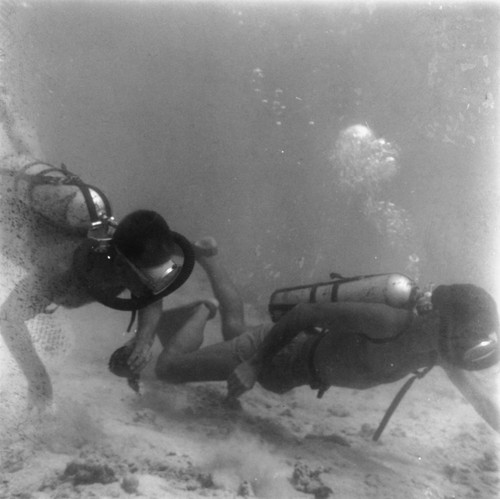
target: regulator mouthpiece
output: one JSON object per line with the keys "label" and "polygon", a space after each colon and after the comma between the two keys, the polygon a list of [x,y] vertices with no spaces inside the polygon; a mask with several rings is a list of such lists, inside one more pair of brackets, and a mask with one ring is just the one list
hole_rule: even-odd
{"label": "regulator mouthpiece", "polygon": [[113,217],[109,217],[93,222],[87,234],[88,239],[92,240],[96,243],[93,250],[98,253],[105,253],[109,251],[111,243],[112,237],[116,224]]}

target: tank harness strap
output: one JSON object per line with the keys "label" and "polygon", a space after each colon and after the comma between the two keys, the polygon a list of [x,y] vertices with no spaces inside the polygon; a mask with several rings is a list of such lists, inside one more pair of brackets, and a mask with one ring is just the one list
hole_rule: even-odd
{"label": "tank harness strap", "polygon": [[[57,168],[50,164],[45,162],[39,161],[34,161],[25,165],[19,172],[15,173],[15,188],[17,189],[18,184],[20,180],[27,180],[30,186],[29,188],[30,196],[33,189],[38,185],[44,184],[49,185],[56,185],[61,183],[61,177],[53,177],[45,174],[52,172],[61,172],[61,168]],[[26,172],[28,169],[37,165],[47,166],[48,168],[42,172],[32,175],[27,175]]]}
{"label": "tank harness strap", "polygon": [[312,390],[318,389],[317,398],[321,399],[326,391],[328,390],[329,386],[320,379],[318,371],[315,366],[314,359],[315,353],[322,338],[326,335],[328,331],[324,327],[321,331],[312,333],[310,334],[314,334],[314,338],[309,349],[308,358],[308,368],[310,375],[310,386]]}
{"label": "tank harness strap", "polygon": [[424,377],[432,368],[435,365],[433,364],[427,367],[426,367],[419,371],[415,371],[413,376],[407,380],[398,392],[387,410],[372,438],[373,441],[377,441],[380,437],[382,433],[389,421],[392,415],[401,401],[404,396],[411,387],[416,379],[420,379]]}
{"label": "tank harness strap", "polygon": [[101,218],[98,213],[91,194],[90,189],[94,190],[100,196],[104,203],[107,217],[111,217],[112,213],[111,206],[107,198],[102,191],[95,187],[85,183],[76,175],[68,171],[66,166],[63,162],[61,165],[61,170],[66,174],[66,178],[62,179],[61,184],[66,185],[73,185],[79,188],[85,200],[90,217],[92,223],[99,222]]}

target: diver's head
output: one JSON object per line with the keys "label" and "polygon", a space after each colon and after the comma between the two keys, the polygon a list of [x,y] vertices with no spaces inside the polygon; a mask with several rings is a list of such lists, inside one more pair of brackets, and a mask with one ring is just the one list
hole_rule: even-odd
{"label": "diver's head", "polygon": [[445,360],[458,367],[469,370],[478,370],[493,366],[499,359],[499,347],[498,343],[499,325],[499,318],[496,304],[491,295],[481,288],[470,284],[457,284],[453,285],[442,285],[435,288],[432,294],[432,307],[440,316],[440,334],[439,343],[440,353]]}
{"label": "diver's head", "polygon": [[179,268],[172,259],[175,249],[175,242],[171,231],[163,217],[154,211],[146,210],[137,210],[124,217],[117,227],[113,235],[112,240],[117,253],[117,263],[127,282],[127,285],[135,295],[140,296],[147,292],[158,294],[167,288],[173,281],[178,273]]}

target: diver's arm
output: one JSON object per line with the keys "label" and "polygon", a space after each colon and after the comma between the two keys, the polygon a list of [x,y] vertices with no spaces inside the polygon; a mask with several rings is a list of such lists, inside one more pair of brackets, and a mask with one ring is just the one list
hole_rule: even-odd
{"label": "diver's arm", "polygon": [[151,358],[151,348],[154,341],[156,328],[162,313],[162,300],[160,299],[138,311],[138,322],[135,345],[127,363],[133,372],[138,372],[144,368]]}
{"label": "diver's arm", "polygon": [[484,387],[480,383],[474,373],[446,364],[443,368],[452,382],[459,390],[462,394],[471,404],[480,416],[496,431],[500,433],[500,408],[497,400],[494,400],[495,394],[488,394]]}

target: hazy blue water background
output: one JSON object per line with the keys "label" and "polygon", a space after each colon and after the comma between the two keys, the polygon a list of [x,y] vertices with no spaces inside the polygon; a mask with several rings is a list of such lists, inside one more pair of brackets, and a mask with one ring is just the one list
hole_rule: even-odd
{"label": "hazy blue water background", "polygon": [[[228,266],[249,300],[264,308],[272,289],[326,278],[331,270],[347,275],[405,270],[410,253],[418,254],[421,282],[470,281],[494,291],[497,268],[496,248],[498,97],[498,44],[499,10],[492,4],[428,5],[404,3],[399,6],[326,3],[66,2],[42,1],[21,9],[18,2],[5,7],[13,42],[7,61],[15,94],[24,114],[35,124],[47,162],[60,163],[106,192],[118,218],[139,207],[159,210],[174,229],[193,239],[211,233],[219,242]],[[331,157],[340,130],[357,123],[365,124],[400,149],[400,172],[377,196],[408,212],[414,226],[413,236],[396,246],[361,213],[359,199],[350,200],[335,186]]]}

